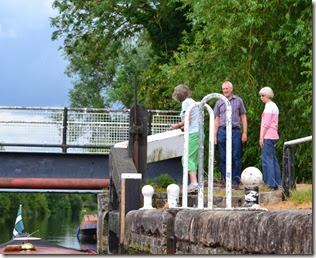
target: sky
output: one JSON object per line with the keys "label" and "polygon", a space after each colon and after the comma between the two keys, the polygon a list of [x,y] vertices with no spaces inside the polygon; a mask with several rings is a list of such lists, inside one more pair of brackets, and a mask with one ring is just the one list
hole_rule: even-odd
{"label": "sky", "polygon": [[68,97],[68,92],[71,87],[71,79],[66,76],[64,72],[68,63],[64,58],[61,51],[57,49],[62,45],[62,41],[52,41],[51,36],[54,28],[50,27],[50,22],[49,17],[55,17],[59,13],[51,7],[54,0],[0,0],[0,106],[19,106],[42,107],[58,107],[69,106]]}

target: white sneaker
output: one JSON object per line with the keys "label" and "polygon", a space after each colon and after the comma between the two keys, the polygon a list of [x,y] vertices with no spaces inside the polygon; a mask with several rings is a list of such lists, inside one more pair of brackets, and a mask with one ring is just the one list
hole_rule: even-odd
{"label": "white sneaker", "polygon": [[198,191],[198,184],[197,183],[193,184],[192,183],[188,185],[188,192],[193,192]]}

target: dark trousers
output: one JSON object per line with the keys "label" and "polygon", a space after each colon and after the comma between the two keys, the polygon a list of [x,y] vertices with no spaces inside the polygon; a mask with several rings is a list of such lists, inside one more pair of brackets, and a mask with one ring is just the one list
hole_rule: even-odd
{"label": "dark trousers", "polygon": [[[232,183],[236,183],[239,184],[240,182],[241,170],[241,162],[242,146],[240,130],[239,128],[233,128],[232,131]],[[225,183],[226,177],[226,129],[222,128],[219,128],[218,135],[218,139],[217,143],[220,157],[220,163],[221,181]]]}
{"label": "dark trousers", "polygon": [[282,184],[282,183],[278,161],[276,158],[276,154],[274,145],[276,144],[277,140],[269,139],[264,139],[264,146],[262,149],[261,158],[262,156],[262,165],[264,184],[270,187],[277,187],[277,186]]}

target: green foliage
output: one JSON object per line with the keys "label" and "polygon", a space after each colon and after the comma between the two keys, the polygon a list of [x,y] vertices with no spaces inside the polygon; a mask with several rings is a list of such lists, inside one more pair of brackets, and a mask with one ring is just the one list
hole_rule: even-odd
{"label": "green foliage", "polygon": [[147,184],[151,185],[155,187],[163,188],[167,188],[168,185],[172,184],[176,184],[176,182],[170,175],[166,174],[162,174],[157,177],[152,179],[150,178],[147,179],[145,184]]}
{"label": "green foliage", "polygon": [[[1,193],[0,196],[0,217],[4,218],[7,214],[11,213],[11,202],[9,198],[8,199],[8,194],[4,193]],[[17,212],[18,207],[17,205],[16,210]]]}
{"label": "green foliage", "polygon": [[[278,160],[282,168],[282,144],[286,141],[312,135],[312,6],[310,1],[305,0],[265,1],[251,0],[247,1],[237,0],[218,1],[158,0],[153,1],[131,0],[124,2],[113,0],[106,1],[96,0],[86,1],[64,0],[56,0],[53,5],[60,13],[50,21],[56,30],[52,36],[53,40],[64,36],[63,52],[70,63],[66,73],[75,79],[74,87],[70,92],[70,99],[73,106],[94,107],[107,106],[116,101],[120,101],[128,109],[133,101],[133,84],[134,74],[138,79],[138,101],[150,109],[180,109],[180,105],[171,99],[174,87],[181,82],[187,84],[193,92],[193,98],[198,101],[208,94],[215,92],[221,93],[222,81],[229,80],[234,84],[234,93],[244,99],[248,121],[248,140],[243,149],[243,168],[250,166],[261,168],[261,150],[258,142],[261,116],[264,105],[258,97],[259,90],[265,86],[269,86],[274,90],[275,96],[274,100],[280,109],[279,122],[279,140],[276,147]],[[312,178],[312,143],[307,143],[295,146],[295,167],[298,182],[302,181],[309,182]],[[208,136],[208,123],[205,123],[206,140]],[[215,101],[208,102],[214,108]]]}
{"label": "green foliage", "polygon": [[44,194],[26,193],[0,193],[0,217],[6,218],[9,216],[15,217],[20,204],[23,206],[22,211],[25,216],[43,217],[49,214],[48,204]]}
{"label": "green foliage", "polygon": [[44,217],[49,214],[48,205],[47,200],[45,194],[44,194],[31,193],[31,194],[25,195],[25,200],[28,200],[24,206],[24,208],[26,211],[26,216]]}
{"label": "green foliage", "polygon": [[48,205],[49,209],[51,212],[51,214],[57,214],[64,217],[68,217],[72,215],[71,206],[71,204],[69,194],[51,193],[45,194],[48,201]]}
{"label": "green foliage", "polygon": [[84,205],[95,208],[97,205],[96,194],[72,194],[50,193],[47,194],[43,193],[0,193],[0,217],[4,218],[11,217],[15,217],[20,203],[22,204],[23,216],[30,217],[39,217],[43,218],[51,214],[57,214],[64,217],[75,216],[79,216],[81,210]]}
{"label": "green foliage", "polygon": [[69,194],[69,198],[71,205],[71,211],[72,215],[78,215],[80,213],[82,206],[83,202],[81,197],[79,196],[81,195],[75,194]]}
{"label": "green foliage", "polygon": [[88,204],[96,206],[97,203],[96,196],[92,194],[84,194],[86,195],[78,194],[68,194],[54,193],[45,194],[48,201],[48,205],[49,209],[52,214],[57,214],[65,217],[74,216],[78,216],[80,213],[83,206]]}

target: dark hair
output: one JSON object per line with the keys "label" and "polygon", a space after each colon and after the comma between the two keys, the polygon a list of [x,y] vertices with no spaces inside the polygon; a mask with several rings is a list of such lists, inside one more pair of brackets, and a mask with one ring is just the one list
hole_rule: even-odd
{"label": "dark hair", "polygon": [[172,95],[172,98],[177,101],[179,102],[183,102],[186,98],[191,97],[191,92],[187,85],[181,84],[180,84],[176,86]]}

